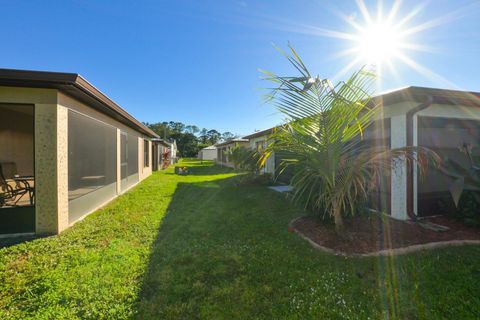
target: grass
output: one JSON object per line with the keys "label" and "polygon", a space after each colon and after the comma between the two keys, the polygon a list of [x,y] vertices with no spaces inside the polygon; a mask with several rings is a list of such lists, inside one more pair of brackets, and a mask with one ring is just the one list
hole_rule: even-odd
{"label": "grass", "polygon": [[480,318],[480,246],[469,246],[443,249],[390,258],[344,258],[318,252],[298,236],[287,232],[288,221],[303,213],[287,202],[282,195],[260,186],[240,186],[237,174],[227,169],[197,162],[184,162],[193,169],[189,176],[174,175],[172,169],[156,173],[131,191],[58,236],[35,240],[0,250],[0,319],[122,319],[127,318],[150,319],[286,319],[316,318],[331,319],[475,319]]}

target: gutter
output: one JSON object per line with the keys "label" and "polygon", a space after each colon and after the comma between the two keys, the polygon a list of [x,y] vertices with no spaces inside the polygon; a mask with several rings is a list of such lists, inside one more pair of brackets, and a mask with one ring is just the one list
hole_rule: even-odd
{"label": "gutter", "polygon": [[[433,102],[433,97],[430,95],[428,95],[426,101],[419,105],[409,110],[406,114],[406,143],[407,147],[413,147],[413,135],[414,123],[413,119],[414,115],[423,110],[431,106]],[[407,214],[410,219],[416,222],[417,216],[414,210],[414,192],[413,194],[414,186],[414,168],[412,162],[407,162],[407,181],[406,188]]]}

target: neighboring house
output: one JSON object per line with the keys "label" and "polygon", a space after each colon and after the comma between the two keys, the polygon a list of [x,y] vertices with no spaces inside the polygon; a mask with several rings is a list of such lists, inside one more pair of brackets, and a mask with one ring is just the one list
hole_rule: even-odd
{"label": "neighboring house", "polygon": [[203,160],[211,160],[215,161],[217,157],[217,147],[213,145],[204,148],[199,151],[198,155],[198,159]]}
{"label": "neighboring house", "polygon": [[[269,139],[275,128],[270,128],[265,130],[259,131],[249,135],[243,137],[243,139],[247,139],[249,141],[249,145],[248,145],[251,150],[255,150],[259,152],[265,149],[270,141]],[[265,165],[260,171],[260,173],[268,173],[275,177],[276,171],[275,173],[276,167],[276,161],[280,161],[280,159],[277,159],[276,155],[274,152],[266,161]]]}
{"label": "neighboring house", "polygon": [[231,149],[238,145],[244,147],[248,146],[248,139],[236,138],[234,139],[228,140],[224,142],[216,144],[217,150],[217,157],[216,162],[217,164],[229,167],[234,167],[234,165],[229,159],[228,155]]}
{"label": "neighboring house", "polygon": [[[480,93],[417,87],[410,87],[389,92],[374,97],[372,102],[381,105],[381,110],[372,125],[363,134],[364,143],[392,148],[411,146],[423,146],[432,149],[443,159],[447,158],[452,159],[466,168],[472,166],[466,156],[458,150],[463,145],[473,146],[472,153],[474,157],[480,156]],[[379,191],[370,197],[370,206],[392,215],[392,217],[403,220],[455,211],[454,203],[449,191],[454,180],[437,169],[430,167],[425,178],[421,179],[418,174],[416,165],[409,166],[405,161],[397,161],[395,168],[392,172],[386,172],[379,182]],[[274,128],[242,137],[249,140],[249,147],[256,150],[264,148]],[[274,173],[282,157],[276,153],[266,164],[265,172]],[[276,179],[288,181],[289,174],[284,172]]]}
{"label": "neighboring house", "polygon": [[0,164],[2,168],[0,176],[0,234],[20,233],[57,234],[124,192],[152,173],[152,138],[159,138],[156,134],[129,114],[78,74],[0,69]]}
{"label": "neighboring house", "polygon": [[178,162],[177,151],[178,151],[177,147],[176,140],[172,140],[174,141],[169,142],[170,154],[170,164],[174,164]]}
{"label": "neighboring house", "polygon": [[[153,148],[152,151],[153,158],[152,156],[153,165],[152,170],[157,171],[163,169],[164,169],[164,160],[165,154],[170,154],[170,148],[171,144],[164,140],[159,138],[154,138],[156,139],[152,139]],[[169,162],[170,164],[170,160],[168,160]]]}
{"label": "neighboring house", "polygon": [[[453,159],[468,169],[471,165],[466,156],[459,151],[459,147],[465,144],[470,144],[473,148],[472,152],[474,156],[480,156],[480,93],[417,87],[409,87],[379,95],[372,102],[380,104],[382,108],[373,125],[365,134],[364,139],[374,145],[384,145],[394,148],[410,146],[424,146],[436,151],[441,157]],[[395,169],[381,181],[381,191],[377,199],[380,209],[387,212],[397,219],[414,219],[418,216],[436,215],[454,210],[454,204],[449,190],[454,180],[434,168],[429,168],[426,177],[421,180],[418,174],[416,165],[408,165],[405,160],[397,163]]]}

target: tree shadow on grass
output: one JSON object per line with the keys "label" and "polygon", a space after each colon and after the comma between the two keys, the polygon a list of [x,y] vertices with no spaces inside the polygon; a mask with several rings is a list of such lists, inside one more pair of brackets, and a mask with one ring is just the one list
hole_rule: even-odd
{"label": "tree shadow on grass", "polygon": [[[239,176],[178,184],[161,225],[156,240],[151,248],[148,265],[143,278],[136,314],[138,319],[179,318],[218,318],[239,317],[242,313],[245,317],[261,313],[268,314],[270,309],[268,299],[239,305],[236,297],[239,293],[251,290],[248,286],[255,286],[263,277],[262,273],[271,269],[268,263],[277,264],[282,260],[287,246],[291,245],[288,240],[294,238],[294,246],[306,247],[302,240],[287,232],[288,222],[300,212],[289,204],[285,197],[263,186],[247,186],[239,185]],[[264,245],[271,250],[276,259],[266,258],[265,264],[256,265],[262,272],[245,271],[251,259],[257,259],[264,254]],[[269,286],[264,287],[251,295],[268,294]],[[286,285],[279,280],[278,287]],[[251,280],[245,279],[253,276]]]}
{"label": "tree shadow on grass", "polygon": [[[209,272],[213,264],[224,264],[228,270],[233,262],[228,258],[212,257],[207,245],[222,233],[215,234],[215,230],[225,224],[224,216],[220,213],[228,210],[227,205],[222,197],[234,190],[238,180],[236,176],[222,179],[188,183],[180,182],[177,186],[159,230],[157,238],[152,246],[147,269],[143,279],[137,311],[137,319],[156,319],[160,316],[167,318],[188,317],[197,317],[188,311],[197,310],[195,306],[198,301],[195,291],[201,290],[205,283],[216,283]],[[212,176],[211,167],[198,167],[191,170],[198,175]],[[219,175],[218,168],[212,167]],[[193,274],[197,274],[197,280]]]}
{"label": "tree shadow on grass", "polygon": [[[443,251],[440,261],[437,252],[426,252],[408,256],[367,258],[346,258],[318,252],[297,235],[287,232],[288,221],[305,213],[289,203],[284,196],[260,186],[239,186],[238,176],[221,179],[209,179],[178,183],[155,241],[151,248],[147,267],[142,280],[135,311],[137,319],[174,319],[325,318],[347,318],[356,319],[381,318],[388,314],[390,318],[415,318],[422,314],[432,319],[443,313],[451,315],[466,309],[469,316],[473,310],[468,311],[468,291],[477,288],[475,275],[467,273],[451,274],[450,269],[461,269],[462,265],[474,265],[475,255],[464,254],[460,260],[455,249]],[[442,273],[448,275],[449,282],[437,279]],[[424,288],[429,294],[419,295],[418,287]],[[458,292],[454,298],[444,292]],[[454,299],[456,303],[446,303],[446,298]],[[475,248],[464,248],[466,252],[474,252]]]}

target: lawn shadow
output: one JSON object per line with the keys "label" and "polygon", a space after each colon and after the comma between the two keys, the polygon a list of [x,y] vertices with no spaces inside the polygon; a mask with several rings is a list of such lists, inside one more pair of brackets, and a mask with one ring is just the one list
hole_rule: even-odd
{"label": "lawn shadow", "polygon": [[[212,262],[201,247],[214,236],[211,231],[225,223],[221,215],[208,215],[202,214],[203,210],[208,210],[215,206],[225,190],[233,190],[237,185],[238,180],[236,176],[220,179],[210,179],[203,181],[182,182],[178,183],[150,251],[148,266],[143,277],[136,312],[136,318],[141,319],[174,318],[185,316],[185,310],[170,310],[169,305],[181,301],[189,305],[186,309],[195,310],[195,300],[182,296],[191,291],[194,297],[195,279],[188,279],[192,273],[192,263],[194,259],[201,259],[200,265],[204,266]],[[216,166],[192,168],[192,175],[207,176],[222,174]],[[215,283],[215,279],[200,279],[204,282]],[[188,317],[196,318],[195,313],[189,313]],[[225,263],[228,267],[228,261],[215,261],[219,263]],[[230,170],[226,170],[222,173],[232,172]],[[191,288],[184,287],[187,283]],[[226,209],[220,206],[218,210]],[[206,273],[204,277],[211,277]]]}
{"label": "lawn shadow", "polygon": [[31,234],[33,235],[23,235],[15,236],[0,238],[0,249],[5,248],[19,244],[29,242],[38,239],[43,238],[46,236],[42,236]]}

